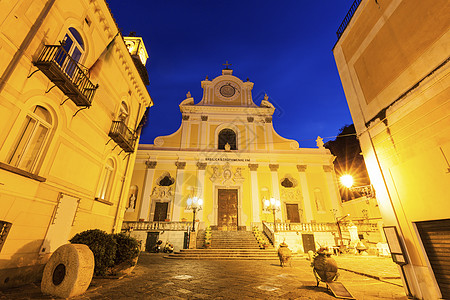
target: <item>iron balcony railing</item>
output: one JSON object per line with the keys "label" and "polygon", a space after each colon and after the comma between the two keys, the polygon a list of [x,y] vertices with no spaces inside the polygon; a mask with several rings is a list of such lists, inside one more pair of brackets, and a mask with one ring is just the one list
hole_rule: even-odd
{"label": "iron balcony railing", "polygon": [[342,35],[349,23],[353,16],[355,12],[359,6],[361,2],[361,0],[355,0],[352,5],[350,9],[336,32],[338,40]]}
{"label": "iron balcony railing", "polygon": [[125,152],[130,153],[134,152],[135,144],[135,143],[137,139],[135,132],[128,128],[124,122],[122,121],[113,121],[109,134],[109,137],[117,143]]}
{"label": "iron balcony railing", "polygon": [[87,107],[91,106],[93,97],[98,86],[92,83],[89,78],[87,69],[82,68],[66,51],[63,47],[64,44],[60,45],[45,45],[42,52],[38,58],[33,64],[40,70],[70,99],[78,106],[82,106]]}

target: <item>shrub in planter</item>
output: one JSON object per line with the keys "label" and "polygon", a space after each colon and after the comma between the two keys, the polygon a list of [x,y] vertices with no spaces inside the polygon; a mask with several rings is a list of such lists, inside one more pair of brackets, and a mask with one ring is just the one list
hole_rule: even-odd
{"label": "shrub in planter", "polygon": [[75,235],[70,241],[71,243],[76,244],[84,244],[88,246],[93,253],[95,262],[94,275],[98,276],[102,276],[107,273],[108,269],[114,265],[114,259],[116,255],[117,243],[113,237],[109,234],[104,231],[97,229],[84,231]]}
{"label": "shrub in planter", "polygon": [[113,234],[112,236],[116,242],[117,246],[114,260],[114,264],[117,265],[124,262],[128,262],[132,263],[135,258],[139,256],[139,242],[134,238],[127,235],[123,233],[119,233],[117,234]]}

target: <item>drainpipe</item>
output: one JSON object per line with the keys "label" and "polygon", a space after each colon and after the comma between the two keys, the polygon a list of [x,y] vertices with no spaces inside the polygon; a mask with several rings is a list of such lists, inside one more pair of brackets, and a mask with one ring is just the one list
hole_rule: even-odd
{"label": "drainpipe", "polygon": [[28,48],[36,34],[55,2],[55,0],[48,0],[43,9],[25,37],[19,48],[16,52],[3,73],[0,78],[0,94],[5,86],[7,82],[16,68],[25,52]]}

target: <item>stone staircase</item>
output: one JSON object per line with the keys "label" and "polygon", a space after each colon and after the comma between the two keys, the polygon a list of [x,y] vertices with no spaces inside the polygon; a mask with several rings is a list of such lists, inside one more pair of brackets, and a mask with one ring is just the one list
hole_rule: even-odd
{"label": "stone staircase", "polygon": [[166,256],[166,258],[177,259],[192,259],[215,260],[278,260],[277,252],[271,244],[268,249],[260,249],[259,245],[252,232],[250,231],[221,231],[213,230],[211,236],[211,249],[203,249],[204,233],[200,232],[198,233],[197,244],[197,249],[184,249]]}

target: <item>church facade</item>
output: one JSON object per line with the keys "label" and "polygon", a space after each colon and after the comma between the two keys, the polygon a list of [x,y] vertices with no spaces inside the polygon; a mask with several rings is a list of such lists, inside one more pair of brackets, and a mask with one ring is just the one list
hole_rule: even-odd
{"label": "church facade", "polygon": [[[200,229],[208,226],[222,230],[250,230],[254,226],[260,226],[263,221],[272,222],[275,215],[279,225],[290,223],[332,223],[342,214],[342,207],[333,165],[334,158],[318,137],[318,149],[299,148],[298,141],[283,138],[274,131],[272,116],[275,109],[266,95],[259,106],[254,103],[252,97],[253,82],[242,80],[232,75],[232,70],[225,68],[221,75],[211,80],[202,80],[203,98],[197,105],[190,94],[181,103],[182,122],[180,128],[172,135],[156,137],[153,144],[139,146],[131,184],[128,208],[123,221],[158,222],[192,222],[193,212],[189,207],[189,201],[195,197],[203,200],[202,209],[198,210],[195,218]],[[272,197],[280,207],[274,212],[265,206]]]}

